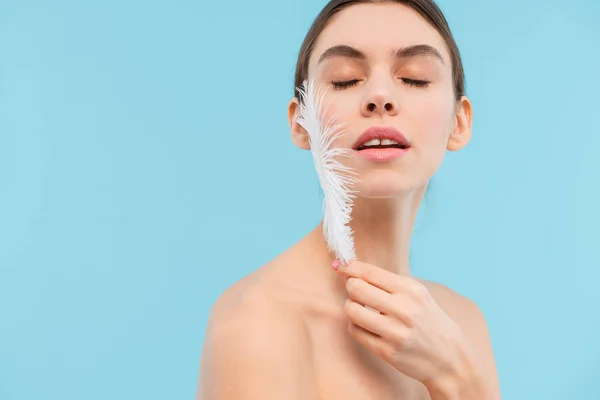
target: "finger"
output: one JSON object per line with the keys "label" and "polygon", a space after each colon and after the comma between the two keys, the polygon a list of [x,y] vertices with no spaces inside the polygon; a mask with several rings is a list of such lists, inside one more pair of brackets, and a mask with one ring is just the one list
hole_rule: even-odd
{"label": "finger", "polygon": [[346,288],[349,298],[363,305],[365,305],[384,314],[391,314],[394,308],[394,304],[391,294],[359,278],[349,277],[346,281]]}
{"label": "finger", "polygon": [[356,302],[351,299],[347,299],[344,308],[349,321],[374,334],[384,338],[393,338],[395,333],[398,328],[394,320],[385,315],[373,311]]}
{"label": "finger", "polygon": [[344,275],[362,279],[375,286],[389,293],[395,293],[402,290],[402,288],[406,280],[411,278],[404,277],[374,265],[357,261],[353,261],[348,264],[339,266],[338,272]]}
{"label": "finger", "polygon": [[349,277],[346,283],[346,288],[349,298],[358,303],[372,309],[398,321],[398,322],[407,327],[412,327],[414,323],[414,319],[410,316],[412,310],[419,306],[415,301],[413,297],[401,292],[399,293],[391,294],[380,289],[359,278]]}
{"label": "finger", "polygon": [[384,339],[377,335],[365,329],[360,326],[350,322],[348,326],[348,331],[351,336],[359,343],[366,348],[372,351],[375,355],[380,356],[383,354],[383,349],[385,345]]}
{"label": "finger", "polygon": [[406,295],[412,298],[421,299],[428,297],[428,291],[424,284],[411,277],[398,275],[389,271],[371,264],[365,263],[358,261],[353,261],[349,264],[344,266],[340,266],[338,270],[348,278],[352,277],[361,279],[391,294],[397,294]]}

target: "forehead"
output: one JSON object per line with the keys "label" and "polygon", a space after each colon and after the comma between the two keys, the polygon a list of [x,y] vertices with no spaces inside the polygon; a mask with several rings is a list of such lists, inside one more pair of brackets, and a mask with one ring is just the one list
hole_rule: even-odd
{"label": "forehead", "polygon": [[437,48],[444,58],[446,65],[450,65],[450,57],[445,42],[437,30],[417,12],[410,7],[397,3],[388,2],[377,4],[356,4],[345,8],[332,17],[325,29],[320,33],[310,58],[309,70],[313,70],[321,53],[332,46],[342,44],[349,45],[362,51],[370,58],[388,57],[396,50],[401,47],[418,44],[427,44]]}

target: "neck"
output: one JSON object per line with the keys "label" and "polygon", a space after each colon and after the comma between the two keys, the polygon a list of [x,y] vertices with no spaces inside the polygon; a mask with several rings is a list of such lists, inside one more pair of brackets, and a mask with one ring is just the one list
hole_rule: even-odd
{"label": "neck", "polygon": [[[398,197],[381,199],[355,198],[350,225],[353,231],[357,260],[375,265],[397,274],[406,276],[410,276],[409,254],[411,237],[418,210],[425,191],[425,187]],[[315,232],[324,243],[324,237],[322,231],[322,220]]]}

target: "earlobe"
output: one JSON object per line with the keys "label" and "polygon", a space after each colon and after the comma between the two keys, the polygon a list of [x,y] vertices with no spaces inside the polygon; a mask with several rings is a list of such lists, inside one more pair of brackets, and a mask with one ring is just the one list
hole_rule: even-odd
{"label": "earlobe", "polygon": [[310,150],[310,145],[308,132],[297,122],[295,120],[298,110],[298,99],[295,97],[290,100],[288,107],[288,120],[290,127],[290,132],[293,143],[299,148],[306,150]]}
{"label": "earlobe", "polygon": [[471,139],[472,133],[471,126],[472,128],[472,110],[470,100],[465,96],[463,96],[458,104],[454,119],[453,127],[450,135],[448,139],[447,148],[450,151],[457,151],[465,147]]}

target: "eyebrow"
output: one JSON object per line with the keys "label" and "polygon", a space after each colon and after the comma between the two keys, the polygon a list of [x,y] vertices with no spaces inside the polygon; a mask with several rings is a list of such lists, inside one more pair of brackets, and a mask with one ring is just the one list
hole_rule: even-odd
{"label": "eyebrow", "polygon": [[[445,66],[445,63],[441,53],[435,48],[429,45],[421,44],[399,48],[395,53],[395,59],[405,59],[419,56],[428,55],[435,57]],[[366,60],[366,55],[358,49],[348,45],[337,45],[329,48],[320,55],[317,65],[327,59],[339,56],[360,60]]]}

